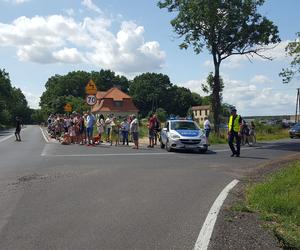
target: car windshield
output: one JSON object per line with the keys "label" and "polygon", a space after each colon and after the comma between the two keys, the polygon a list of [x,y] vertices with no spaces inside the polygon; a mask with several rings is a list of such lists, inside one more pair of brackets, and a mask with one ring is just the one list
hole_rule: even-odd
{"label": "car windshield", "polygon": [[298,123],[296,124],[291,128],[294,129],[300,129],[300,123]]}
{"label": "car windshield", "polygon": [[172,122],[171,123],[171,129],[174,130],[199,130],[199,128],[197,124],[193,122],[189,121],[174,121]]}

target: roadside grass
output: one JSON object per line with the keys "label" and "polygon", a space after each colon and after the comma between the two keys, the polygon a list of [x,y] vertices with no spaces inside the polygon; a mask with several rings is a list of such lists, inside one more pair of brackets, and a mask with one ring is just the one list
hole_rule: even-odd
{"label": "roadside grass", "polygon": [[[277,125],[272,125],[274,126],[268,125],[259,125],[257,129],[256,130],[256,140],[257,142],[262,141],[269,141],[281,139],[289,138],[289,134],[288,129],[284,129]],[[227,137],[227,133],[226,131],[222,131],[220,132],[220,136],[218,136],[212,131],[209,138],[210,138],[210,144],[224,144],[228,143]]]}
{"label": "roadside grass", "polygon": [[287,249],[300,249],[300,161],[296,161],[291,163],[285,168],[272,175],[263,183],[251,185],[246,192],[246,205],[249,210],[253,212],[258,212],[261,216],[263,220],[270,222],[268,224],[276,236],[284,245]]}

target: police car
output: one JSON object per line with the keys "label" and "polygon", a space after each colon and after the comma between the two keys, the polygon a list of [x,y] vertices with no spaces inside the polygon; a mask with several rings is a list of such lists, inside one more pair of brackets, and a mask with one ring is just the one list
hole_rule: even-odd
{"label": "police car", "polygon": [[169,152],[173,150],[182,149],[196,150],[200,152],[204,153],[208,150],[207,140],[204,131],[200,128],[196,122],[190,119],[168,119],[165,125],[161,132],[160,142],[161,148],[165,148]]}

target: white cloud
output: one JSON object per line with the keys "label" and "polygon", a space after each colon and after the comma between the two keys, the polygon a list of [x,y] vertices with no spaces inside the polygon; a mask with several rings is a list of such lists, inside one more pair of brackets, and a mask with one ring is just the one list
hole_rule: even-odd
{"label": "white cloud", "polygon": [[[294,96],[288,93],[284,93],[284,87],[282,90],[274,89],[270,87],[266,88],[260,88],[259,85],[251,84],[251,80],[248,82],[233,80],[227,77],[224,77],[225,89],[224,87],[223,96],[224,102],[231,104],[237,107],[241,115],[282,115],[286,114],[290,115],[292,112],[294,104]],[[287,113],[287,110],[291,110],[291,112]]]}
{"label": "white cloud", "polygon": [[70,63],[75,64],[80,63],[85,61],[83,56],[78,51],[76,48],[64,48],[64,49],[54,52],[53,53],[53,58],[60,62],[65,63]]}
{"label": "white cloud", "polygon": [[202,96],[206,96],[208,94],[206,93],[202,90],[202,84],[206,83],[206,79],[200,79],[198,80],[191,80],[184,83],[179,84],[179,86],[186,87],[184,88],[189,88],[190,90],[199,94]]}
{"label": "white cloud", "polygon": [[39,104],[40,98],[39,96],[28,91],[26,91],[22,90],[22,91],[25,96],[27,101],[30,108],[37,109],[39,108]]}
{"label": "white cloud", "polygon": [[[243,116],[256,115],[289,115],[293,113],[294,108],[296,101],[294,95],[289,93],[285,91],[284,87],[282,87],[282,90],[276,89],[272,89],[271,87],[265,88],[261,88],[261,83],[257,82],[250,81],[256,78],[260,80],[260,77],[254,77],[248,82],[231,79],[227,76],[223,76],[223,80],[225,85],[223,92],[223,102],[236,106],[239,114]],[[201,90],[201,84],[205,82],[205,79],[201,79],[199,80],[191,80],[187,82],[179,85],[181,86],[189,88],[190,90],[199,94],[202,96],[208,95]],[[287,112],[288,109],[291,112]]]}
{"label": "white cloud", "polygon": [[[256,55],[250,56],[252,55],[232,55],[224,60],[221,65],[222,68],[227,69],[235,69],[239,68],[246,62],[252,62],[257,60],[262,61],[262,60],[268,63],[269,62],[267,59],[263,59],[263,58]],[[259,53],[276,61],[289,60],[289,56],[287,55],[285,51],[285,47],[287,46],[290,41],[286,40],[281,42],[276,45],[270,45],[264,48],[266,49]],[[204,62],[204,66],[211,68],[215,67],[214,66],[212,60],[208,60]]]}
{"label": "white cloud", "polygon": [[81,2],[82,4],[83,5],[89,9],[94,11],[100,14],[102,13],[102,12],[99,7],[92,2],[92,0],[84,0]]}
{"label": "white cloud", "polygon": [[128,74],[159,70],[164,64],[166,56],[164,51],[160,50],[160,44],[156,41],[145,41],[144,36],[144,27],[138,25],[131,21],[122,23],[120,29],[115,35],[110,31],[111,23],[111,19],[97,18],[84,18],[82,22],[77,22],[71,16],[53,15],[46,17],[37,16],[30,18],[23,16],[16,19],[10,24],[0,23],[0,46],[12,47],[16,48],[19,60],[24,61],[28,61],[46,64],[49,63],[88,63],[96,66],[113,70],[121,73]]}
{"label": "white cloud", "polygon": [[262,75],[256,75],[252,78],[251,78],[250,82],[254,84],[265,84],[272,83],[272,80],[267,77],[268,76]]}
{"label": "white cloud", "polygon": [[8,2],[14,4],[18,4],[16,5],[22,4],[26,2],[29,2],[31,0],[1,0],[4,2]]}

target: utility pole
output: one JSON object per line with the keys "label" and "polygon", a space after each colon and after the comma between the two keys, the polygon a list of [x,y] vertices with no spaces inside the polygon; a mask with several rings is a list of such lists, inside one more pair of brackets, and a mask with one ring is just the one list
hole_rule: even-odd
{"label": "utility pole", "polygon": [[299,122],[300,118],[300,88],[297,88],[297,93],[296,108],[295,119],[295,123]]}

